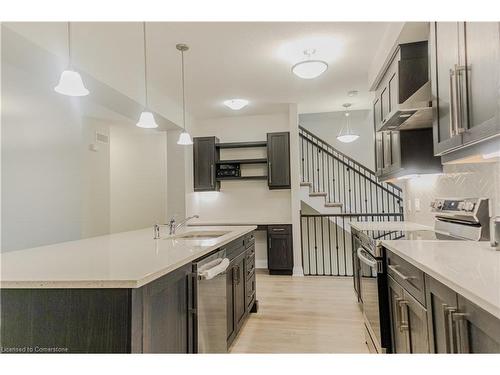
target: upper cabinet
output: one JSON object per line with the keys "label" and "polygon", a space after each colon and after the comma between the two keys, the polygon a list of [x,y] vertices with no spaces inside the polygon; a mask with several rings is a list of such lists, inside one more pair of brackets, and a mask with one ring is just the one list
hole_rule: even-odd
{"label": "upper cabinet", "polygon": [[270,189],[289,189],[291,185],[290,178],[290,141],[289,132],[281,132],[277,133],[267,133],[267,147],[268,169],[268,185]]}
{"label": "upper cabinet", "polygon": [[378,84],[373,105],[374,127],[376,132],[375,139],[375,153],[376,173],[380,180],[387,180],[413,174],[437,173],[442,171],[442,165],[439,157],[435,157],[433,152],[432,113],[428,63],[428,43],[425,41],[400,45],[392,57]]}
{"label": "upper cabinet", "polygon": [[[289,132],[280,132],[276,133],[267,133],[267,141],[220,143],[217,137],[193,137],[193,179],[194,191],[220,191],[220,182],[226,180],[267,180],[269,189],[290,189],[291,184],[290,171],[290,139]],[[220,160],[221,149],[239,149],[242,148],[266,148],[266,157],[244,159]],[[249,175],[244,173],[244,165],[262,165],[263,173],[258,175]]]}
{"label": "upper cabinet", "polygon": [[445,155],[484,140],[490,139],[500,134],[500,22],[436,22],[431,24],[430,33],[430,45],[432,96],[433,107],[434,151],[436,155]]}
{"label": "upper cabinet", "polygon": [[216,163],[219,159],[219,149],[215,147],[219,140],[215,137],[195,137],[193,140],[193,169],[194,177],[193,181],[194,187],[194,191],[212,191],[220,189],[220,182],[216,181]]}

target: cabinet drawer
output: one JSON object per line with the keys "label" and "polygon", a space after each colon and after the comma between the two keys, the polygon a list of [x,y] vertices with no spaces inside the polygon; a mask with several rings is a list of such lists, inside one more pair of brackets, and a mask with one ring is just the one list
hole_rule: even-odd
{"label": "cabinet drawer", "polygon": [[246,253],[247,259],[250,258],[255,257],[255,246],[254,244],[252,245],[246,249]]}
{"label": "cabinet drawer", "polygon": [[244,242],[244,237],[237,238],[239,239],[233,241],[226,245],[221,248],[222,249],[226,251],[226,257],[227,257],[231,260],[235,258],[244,251],[245,251]]}
{"label": "cabinet drawer", "polygon": [[244,239],[244,244],[246,248],[248,248],[255,244],[255,237],[254,232],[250,232],[252,233],[247,234]]}
{"label": "cabinet drawer", "polygon": [[420,303],[425,306],[425,291],[424,274],[423,272],[400,257],[389,251],[387,251],[387,273],[391,276]]}
{"label": "cabinet drawer", "polygon": [[268,226],[268,233],[271,234],[290,234],[291,232],[291,225],[270,225],[272,226]]}
{"label": "cabinet drawer", "polygon": [[247,286],[246,284],[247,289],[246,302],[249,307],[253,302],[255,300],[256,292],[256,288],[255,273],[252,273],[251,277],[247,280]]}

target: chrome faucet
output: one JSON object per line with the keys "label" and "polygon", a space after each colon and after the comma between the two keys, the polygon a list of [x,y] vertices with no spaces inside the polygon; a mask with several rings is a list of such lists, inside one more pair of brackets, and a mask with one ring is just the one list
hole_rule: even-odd
{"label": "chrome faucet", "polygon": [[175,235],[177,229],[182,226],[184,225],[190,220],[194,218],[199,218],[199,215],[193,215],[193,216],[183,219],[180,223],[176,223],[175,217],[171,218],[168,224],[155,224],[153,227],[153,234],[154,232],[153,238],[156,239],[160,239],[160,228],[168,226],[169,228],[169,235]]}

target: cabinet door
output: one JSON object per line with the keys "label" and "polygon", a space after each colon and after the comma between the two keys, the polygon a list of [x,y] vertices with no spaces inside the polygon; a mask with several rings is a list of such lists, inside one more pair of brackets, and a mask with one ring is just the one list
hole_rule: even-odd
{"label": "cabinet door", "polygon": [[455,332],[456,348],[458,353],[500,353],[500,320],[491,315],[463,297],[458,294],[458,312],[451,314],[455,325]]}
{"label": "cabinet door", "polygon": [[282,271],[287,271],[291,274],[293,267],[293,255],[291,226],[268,226],[268,266],[269,270]]}
{"label": "cabinet door", "polygon": [[268,169],[268,185],[270,189],[290,189],[290,155],[289,132],[282,132],[280,133],[267,133],[267,147]]}
{"label": "cabinet door", "polygon": [[401,150],[400,135],[399,131],[392,131],[390,132],[391,154],[391,171],[401,168]]}
{"label": "cabinet door", "polygon": [[267,182],[270,189],[290,189],[290,133],[286,132],[282,133],[267,133]]}
{"label": "cabinet door", "polygon": [[430,37],[431,67],[432,103],[434,113],[433,117],[434,151],[435,155],[440,155],[448,152],[462,145],[462,134],[456,132],[457,125],[456,104],[452,105],[455,101],[452,93],[456,91],[455,86],[455,79],[453,75],[455,65],[460,64],[458,56],[464,56],[463,37],[460,39],[461,31],[459,23],[455,22],[436,22],[431,24]]}
{"label": "cabinet door", "polygon": [[383,156],[384,173],[390,171],[392,164],[392,155],[391,136],[391,132],[389,131],[384,131],[383,134],[383,144],[384,158]]}
{"label": "cabinet door", "polygon": [[234,318],[234,285],[235,285],[234,281],[235,275],[234,268],[234,264],[228,267],[226,276],[227,310],[227,335],[228,343],[230,344],[236,333],[236,326]]}
{"label": "cabinet door", "polygon": [[389,81],[389,111],[392,112],[398,108],[399,102],[398,77],[397,73],[394,73],[391,77]]}
{"label": "cabinet door", "polygon": [[382,124],[384,124],[388,120],[388,116],[390,112],[390,100],[389,87],[387,86],[382,90],[380,98],[381,102],[382,120]]}
{"label": "cabinet door", "polygon": [[234,321],[237,328],[236,329],[238,332],[243,322],[247,312],[246,295],[246,277],[245,279],[246,271],[245,267],[246,263],[246,253],[244,252],[236,258],[234,267],[233,268],[234,275],[233,279],[234,287],[233,286],[234,294]]}
{"label": "cabinet door", "polygon": [[464,24],[466,49],[466,68],[464,72],[466,76],[467,90],[468,124],[463,125],[469,129],[463,135],[465,143],[474,142],[500,133],[500,53],[500,22],[468,22]]}
{"label": "cabinet door", "polygon": [[191,281],[191,265],[180,268],[144,287],[143,306],[143,353],[191,353],[194,349],[194,340],[190,336],[194,335],[192,313],[189,309],[191,301],[196,297],[192,294]]}
{"label": "cabinet door", "polygon": [[376,131],[381,126],[382,118],[382,111],[380,98],[377,98],[374,103],[373,106],[374,126]]}
{"label": "cabinet door", "polygon": [[452,328],[453,324],[451,320],[451,313],[457,311],[457,294],[452,290],[430,277],[426,275],[425,280],[427,308],[427,318],[429,333],[430,351],[434,353],[453,353],[454,349]]}
{"label": "cabinet door", "polygon": [[383,159],[384,161],[383,140],[383,132],[376,132],[375,135],[375,139],[376,145],[375,143],[376,163],[376,170],[378,176],[382,173],[384,166]]}
{"label": "cabinet door", "polygon": [[392,347],[393,353],[410,353],[408,323],[403,319],[407,318],[403,314],[403,310],[404,296],[403,289],[392,277],[388,276],[388,285],[389,305],[390,319],[391,325]]}
{"label": "cabinet door", "polygon": [[423,306],[407,292],[404,290],[404,300],[402,303],[405,308],[403,310],[403,317],[406,315],[406,318],[403,318],[407,322],[408,328],[410,351],[410,353],[429,353],[428,325],[427,324],[427,309]]}
{"label": "cabinet door", "polygon": [[209,191],[218,190],[219,183],[216,181],[215,170],[216,166],[215,164],[218,159],[218,153],[215,146],[217,139],[214,137],[195,137],[193,140],[193,155],[194,191]]}

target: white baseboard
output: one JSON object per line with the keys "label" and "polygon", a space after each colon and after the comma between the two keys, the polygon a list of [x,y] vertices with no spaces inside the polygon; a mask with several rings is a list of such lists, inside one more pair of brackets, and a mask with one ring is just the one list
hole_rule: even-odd
{"label": "white baseboard", "polygon": [[294,266],[293,271],[293,276],[302,277],[304,277],[303,269],[302,266]]}
{"label": "white baseboard", "polygon": [[267,260],[260,260],[256,259],[255,262],[255,268],[258,269],[267,269]]}

